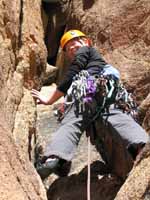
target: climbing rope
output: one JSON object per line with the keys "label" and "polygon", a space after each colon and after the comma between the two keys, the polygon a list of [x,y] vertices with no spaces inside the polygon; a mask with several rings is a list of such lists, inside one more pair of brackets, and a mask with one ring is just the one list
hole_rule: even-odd
{"label": "climbing rope", "polygon": [[90,140],[90,136],[87,137],[88,145],[88,171],[87,186],[87,200],[90,200],[90,189],[91,175],[90,162],[91,164],[91,147]]}

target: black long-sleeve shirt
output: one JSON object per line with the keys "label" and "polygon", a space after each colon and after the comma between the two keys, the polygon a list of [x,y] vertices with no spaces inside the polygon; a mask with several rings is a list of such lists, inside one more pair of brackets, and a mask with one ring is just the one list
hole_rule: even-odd
{"label": "black long-sleeve shirt", "polygon": [[84,46],[84,47],[79,48],[76,53],[74,59],[69,67],[69,68],[65,76],[65,77],[60,83],[57,88],[57,89],[65,94],[67,93],[67,91],[71,85],[73,77],[77,74],[82,70],[87,70],[91,76],[92,75],[99,74],[103,69],[106,64],[107,64],[101,56],[100,54],[95,48],[91,47]]}

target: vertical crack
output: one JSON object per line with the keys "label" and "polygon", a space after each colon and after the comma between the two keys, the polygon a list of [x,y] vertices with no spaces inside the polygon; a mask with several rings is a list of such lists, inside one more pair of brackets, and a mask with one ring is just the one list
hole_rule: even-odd
{"label": "vertical crack", "polygon": [[20,0],[20,14],[19,19],[20,25],[19,30],[18,43],[18,48],[20,49],[22,45],[22,30],[23,16],[23,0]]}

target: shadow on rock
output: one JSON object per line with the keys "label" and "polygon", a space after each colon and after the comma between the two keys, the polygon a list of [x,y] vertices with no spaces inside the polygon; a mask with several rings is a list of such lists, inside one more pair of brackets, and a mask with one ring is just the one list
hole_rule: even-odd
{"label": "shadow on rock", "polygon": [[[86,200],[87,198],[87,165],[80,173],[71,175],[67,177],[59,178],[52,183],[54,184],[52,184],[47,192],[48,199],[51,200]],[[107,167],[103,162],[99,161],[96,161],[91,164],[91,199],[94,200],[113,200],[115,197],[118,191],[123,183],[120,179],[113,175],[109,173],[109,171]]]}
{"label": "shadow on rock", "polygon": [[94,4],[94,0],[82,0],[83,2],[83,10],[90,9]]}

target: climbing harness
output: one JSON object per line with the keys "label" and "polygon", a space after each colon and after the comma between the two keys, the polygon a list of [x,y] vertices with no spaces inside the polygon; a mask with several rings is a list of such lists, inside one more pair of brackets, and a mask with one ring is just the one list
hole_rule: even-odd
{"label": "climbing harness", "polygon": [[[109,113],[109,108],[111,104],[114,104],[114,107],[121,110],[125,113],[130,115],[135,121],[139,123],[138,120],[138,108],[137,104],[135,100],[135,95],[131,94],[133,93],[128,92],[124,85],[120,82],[116,81],[110,76],[102,76],[104,75],[96,76],[90,76],[87,71],[82,70],[79,74],[80,75],[76,75],[70,88],[68,92],[68,97],[74,100],[67,102],[66,100],[66,102],[61,104],[61,105],[57,110],[57,120],[60,121],[63,119],[66,112],[72,104],[73,102],[75,105],[75,113],[77,117],[81,114],[82,114],[84,118],[86,118],[90,116],[92,116],[91,122],[96,120],[101,114],[105,112]],[[96,109],[95,111],[91,110],[93,109],[92,104],[96,103]]]}
{"label": "climbing harness", "polygon": [[[138,112],[136,101],[135,103],[135,98],[133,94],[128,92],[124,85],[120,82],[119,81],[114,79],[111,75],[105,76],[102,74],[94,76],[90,76],[88,72],[89,71],[82,70],[81,72],[74,77],[72,84],[69,90],[68,95],[72,95],[71,96],[75,105],[75,113],[77,117],[82,113],[83,117],[87,118],[92,116],[92,121],[96,120],[96,118],[102,114],[102,113],[107,112],[109,113],[109,109],[110,105],[114,104],[114,107],[121,110],[126,113],[129,114],[137,121],[137,110]],[[94,106],[95,103],[95,108]]]}

